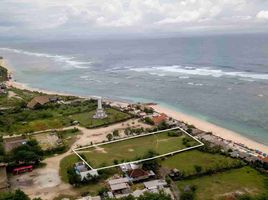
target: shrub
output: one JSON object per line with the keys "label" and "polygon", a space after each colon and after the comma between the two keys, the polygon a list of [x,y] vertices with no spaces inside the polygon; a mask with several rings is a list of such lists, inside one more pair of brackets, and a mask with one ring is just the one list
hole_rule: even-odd
{"label": "shrub", "polygon": [[145,120],[145,123],[152,125],[154,125],[154,123],[152,119],[148,117],[145,117],[144,122]]}

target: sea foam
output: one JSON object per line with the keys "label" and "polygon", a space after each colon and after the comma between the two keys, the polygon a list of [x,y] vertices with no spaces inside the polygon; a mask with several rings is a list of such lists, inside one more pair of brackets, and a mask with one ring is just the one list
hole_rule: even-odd
{"label": "sea foam", "polygon": [[19,49],[7,48],[0,48],[0,50],[5,51],[6,51],[19,54],[23,54],[23,55],[39,57],[46,58],[53,60],[55,62],[61,63],[65,63],[67,65],[75,68],[82,69],[89,68],[89,66],[93,63],[90,61],[85,62],[81,61],[77,61],[75,57],[71,57],[60,55],[53,55],[44,53],[32,52]]}
{"label": "sea foam", "polygon": [[134,68],[130,68],[130,70],[138,72],[147,72],[151,74],[152,75],[157,75],[161,74],[166,73],[165,75],[174,75],[174,73],[187,75],[200,76],[211,76],[216,78],[225,76],[228,77],[232,77],[245,78],[263,80],[268,80],[268,74],[266,73],[261,74],[255,73],[246,72],[238,71],[224,71],[220,69],[205,68],[185,67],[177,65],[172,65],[174,66],[166,66],[148,67]]}

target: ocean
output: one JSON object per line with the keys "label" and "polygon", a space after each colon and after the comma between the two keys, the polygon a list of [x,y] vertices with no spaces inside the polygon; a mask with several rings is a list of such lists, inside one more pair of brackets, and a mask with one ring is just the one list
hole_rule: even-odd
{"label": "ocean", "polygon": [[238,34],[235,35],[199,36],[187,37],[150,39],[146,38],[134,39],[102,39],[89,40],[81,39],[60,41],[0,41],[0,55],[7,59],[10,66],[15,69],[14,79],[31,87],[88,96],[94,95],[123,100],[139,102],[156,102],[162,105],[184,113],[189,114],[220,126],[230,129],[257,141],[268,145],[268,34]]}

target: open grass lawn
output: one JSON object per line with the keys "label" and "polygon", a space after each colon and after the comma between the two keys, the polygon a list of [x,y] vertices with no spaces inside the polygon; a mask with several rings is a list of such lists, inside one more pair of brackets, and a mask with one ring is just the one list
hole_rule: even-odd
{"label": "open grass lawn", "polygon": [[80,159],[75,154],[71,154],[71,155],[64,157],[60,162],[60,173],[59,171],[61,179],[65,182],[68,182],[68,177],[67,170],[72,167],[73,167],[75,163],[80,161]]}
{"label": "open grass lawn", "polygon": [[191,174],[195,172],[195,170],[194,166],[199,165],[197,166],[201,166],[204,170],[212,168],[218,168],[224,167],[231,166],[240,162],[242,161],[228,157],[218,154],[214,154],[203,152],[197,150],[193,150],[191,151],[183,152],[179,154],[177,154],[162,161],[161,162],[161,166],[165,168],[173,169],[176,168],[181,171],[184,171],[186,175],[187,174]]}
{"label": "open grass lawn", "polygon": [[11,127],[10,131],[13,132],[19,131],[21,133],[27,133],[32,132],[45,130],[50,129],[55,129],[60,128],[71,125],[71,120],[67,118],[59,117],[49,117],[51,118],[43,119],[39,119],[31,121],[26,124],[17,123],[11,126]]}
{"label": "open grass lawn", "polygon": [[114,123],[128,119],[132,118],[131,117],[129,114],[110,108],[108,108],[104,110],[106,111],[108,117],[104,119],[93,119],[93,115],[95,114],[95,110],[93,110],[89,112],[81,113],[70,116],[73,120],[79,121],[81,125],[88,128],[92,128],[104,125],[106,125]]}
{"label": "open grass lawn", "polygon": [[267,176],[261,174],[255,170],[249,167],[242,167],[244,168],[230,170],[222,173],[216,174],[209,176],[200,177],[195,179],[190,180],[178,181],[177,185],[179,189],[183,190],[186,185],[195,185],[197,188],[195,195],[195,200],[213,200],[224,199],[224,197],[229,196],[234,192],[239,192],[249,193],[253,195],[267,191],[267,181],[266,183]]}
{"label": "open grass lawn", "polygon": [[168,136],[168,132],[174,132],[179,130],[171,130],[173,131],[168,131],[152,135],[136,138],[130,139],[109,144],[102,145],[97,147],[92,147],[78,151],[78,153],[85,155],[89,164],[93,166],[94,168],[98,168],[104,166],[109,166],[115,164],[115,159],[120,163],[142,159],[143,159],[150,149],[160,155],[182,149],[187,148],[183,143],[183,138],[186,138],[190,140],[189,145],[192,146],[199,144],[187,135],[183,134],[177,137]]}

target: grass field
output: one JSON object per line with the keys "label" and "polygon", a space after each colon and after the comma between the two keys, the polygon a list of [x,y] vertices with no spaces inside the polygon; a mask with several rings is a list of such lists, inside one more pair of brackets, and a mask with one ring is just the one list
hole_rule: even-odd
{"label": "grass field", "polygon": [[184,187],[188,185],[195,185],[197,188],[195,195],[195,200],[217,200],[224,199],[224,197],[229,196],[234,192],[238,192],[249,193],[253,195],[267,191],[267,180],[266,182],[267,177],[261,174],[255,170],[249,167],[242,167],[244,168],[229,170],[229,171],[209,176],[200,177],[195,179],[190,180],[178,181],[177,184],[178,188],[183,191]]}
{"label": "grass field", "polygon": [[218,169],[222,167],[232,166],[242,161],[239,160],[224,156],[219,154],[215,154],[207,153],[196,150],[192,150],[192,151],[183,152],[179,154],[177,154],[165,160],[161,161],[161,166],[165,168],[172,169],[176,168],[181,171],[184,171],[186,175],[187,174],[191,174],[195,172],[195,167],[196,165],[201,166],[203,170],[209,169],[212,168],[218,168]]}
{"label": "grass field", "polygon": [[108,108],[104,110],[106,112],[108,117],[104,119],[93,119],[93,115],[95,114],[95,110],[89,112],[76,114],[71,116],[72,119],[80,122],[81,125],[88,128],[92,128],[104,125],[112,124],[113,123],[131,118],[132,117],[128,114],[111,108]]}
{"label": "grass field", "polygon": [[[167,135],[170,133],[180,131],[178,130],[173,130],[171,131],[166,131],[164,132],[137,138],[130,139],[109,144],[102,145],[97,147],[91,147],[78,151],[79,154],[83,154],[86,158],[89,163],[93,168],[97,168],[105,166],[108,166],[125,162],[133,161],[142,159],[146,157],[147,158],[148,151],[153,151],[159,155],[183,149],[189,146],[193,146],[199,144],[194,140],[185,134],[176,137]],[[189,140],[188,145],[183,144],[184,137]],[[149,157],[154,157],[154,155]]]}
{"label": "grass field", "polygon": [[68,182],[68,177],[67,170],[72,167],[73,167],[76,162],[80,161],[80,160],[76,155],[72,154],[72,155],[67,156],[63,158],[60,162],[60,173],[59,171],[62,180],[65,182]]}

